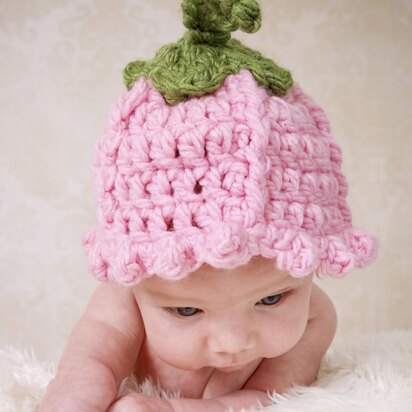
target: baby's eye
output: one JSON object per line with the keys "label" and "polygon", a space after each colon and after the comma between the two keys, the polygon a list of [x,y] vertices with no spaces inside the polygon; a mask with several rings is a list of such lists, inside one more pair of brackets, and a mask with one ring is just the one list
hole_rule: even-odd
{"label": "baby's eye", "polygon": [[264,298],[258,302],[264,305],[274,305],[278,303],[281,299],[282,298],[282,294],[278,294],[274,295],[271,295]]}
{"label": "baby's eye", "polygon": [[191,307],[177,307],[172,309],[181,316],[186,317],[194,316],[196,314],[200,312],[201,311],[197,308]]}

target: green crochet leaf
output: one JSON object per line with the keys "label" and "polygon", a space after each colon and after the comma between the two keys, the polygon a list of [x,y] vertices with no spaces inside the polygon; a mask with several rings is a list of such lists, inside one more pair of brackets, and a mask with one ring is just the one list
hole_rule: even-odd
{"label": "green crochet leaf", "polygon": [[166,45],[159,49],[153,60],[147,62],[141,61],[135,61],[128,64],[124,71],[124,81],[129,90],[138,78],[144,76],[150,79],[153,85],[164,97],[169,104],[175,104],[192,97],[204,95],[216,91],[222,84],[228,75],[237,73],[243,69],[248,69],[259,83],[275,95],[284,96],[293,84],[291,73],[256,51],[245,46],[237,40],[231,38],[230,32],[239,29],[251,33],[257,31],[261,24],[261,15],[258,3],[254,0],[183,0],[182,4],[184,25],[189,29],[178,42]]}

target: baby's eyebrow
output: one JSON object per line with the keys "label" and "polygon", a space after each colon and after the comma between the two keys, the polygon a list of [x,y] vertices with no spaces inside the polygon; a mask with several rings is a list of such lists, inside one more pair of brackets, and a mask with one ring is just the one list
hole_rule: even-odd
{"label": "baby's eyebrow", "polygon": [[195,296],[183,294],[182,295],[178,294],[168,293],[170,292],[164,292],[154,289],[149,289],[148,288],[147,293],[151,295],[151,297],[163,299],[169,302],[180,301],[188,301],[200,303],[203,302],[200,296],[198,295]]}
{"label": "baby's eyebrow", "polygon": [[266,296],[278,294],[282,293],[286,291],[295,287],[295,285],[292,281],[288,280],[287,282],[282,282],[281,284],[277,285],[269,285],[255,289],[247,294],[249,295],[247,296],[254,296],[265,295],[266,293]]}

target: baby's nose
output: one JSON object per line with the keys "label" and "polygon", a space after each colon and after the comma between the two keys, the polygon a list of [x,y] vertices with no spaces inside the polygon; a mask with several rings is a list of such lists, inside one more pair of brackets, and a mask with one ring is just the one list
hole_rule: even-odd
{"label": "baby's nose", "polygon": [[255,344],[255,335],[251,327],[243,325],[222,325],[222,327],[215,329],[210,339],[210,345],[212,350],[217,353],[236,354],[253,348]]}

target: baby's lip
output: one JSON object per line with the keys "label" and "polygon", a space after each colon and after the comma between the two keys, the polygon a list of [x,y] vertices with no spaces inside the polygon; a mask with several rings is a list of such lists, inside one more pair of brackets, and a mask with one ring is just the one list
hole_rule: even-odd
{"label": "baby's lip", "polygon": [[240,362],[236,362],[218,365],[219,366],[215,366],[215,368],[223,372],[228,372],[237,371],[242,369],[254,361],[252,360],[247,360],[249,361]]}
{"label": "baby's lip", "polygon": [[246,364],[234,364],[221,367],[216,368],[220,371],[225,372],[233,372],[238,371],[242,369],[247,366],[248,363],[244,363]]}

